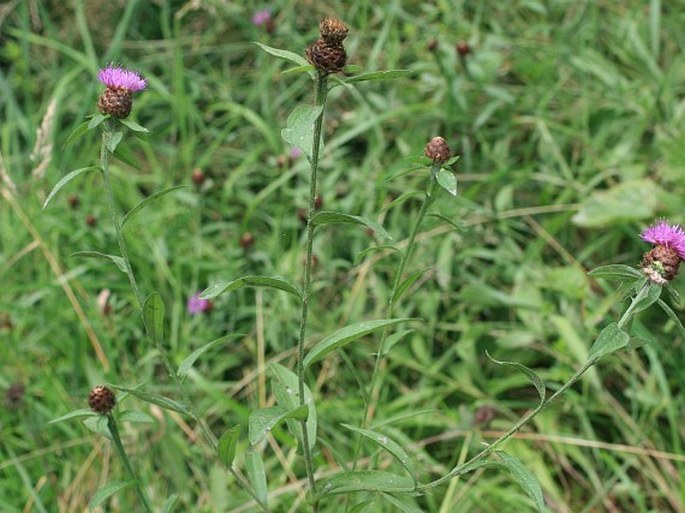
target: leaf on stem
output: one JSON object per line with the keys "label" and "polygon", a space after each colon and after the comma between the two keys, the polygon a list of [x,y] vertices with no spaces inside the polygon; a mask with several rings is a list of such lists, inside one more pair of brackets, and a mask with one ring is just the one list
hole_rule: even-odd
{"label": "leaf on stem", "polygon": [[609,265],[601,266],[588,272],[588,275],[597,278],[601,278],[633,280],[643,277],[643,273],[637,269],[624,264],[611,264]]}
{"label": "leaf on stem", "polygon": [[145,133],[149,133],[148,129],[129,119],[119,119],[118,121],[134,132]]}
{"label": "leaf on stem", "polygon": [[309,64],[307,60],[302,56],[290,51],[276,48],[257,42],[253,42],[263,50],[268,53],[277,57],[290,61],[299,66],[308,66]]}
{"label": "leaf on stem", "polygon": [[117,147],[115,152],[113,154],[117,159],[130,166],[136,168],[140,168],[140,164],[132,150],[130,149],[129,145],[122,141]]}
{"label": "leaf on stem", "polygon": [[81,251],[70,254],[70,257],[75,257],[96,258],[108,260],[114,263],[123,273],[127,274],[127,270],[125,262],[123,258],[119,256],[106,254],[95,251]]}
{"label": "leaf on stem", "polygon": [[168,410],[174,411],[186,415],[190,415],[190,410],[186,405],[161,395],[148,393],[137,389],[108,384],[112,388],[129,393],[148,403],[154,404]]}
{"label": "leaf on stem", "polygon": [[[270,368],[276,379],[272,384],[274,395],[279,406],[283,407],[287,410],[291,410],[296,408],[300,405],[299,394],[299,383],[297,375],[289,369],[278,363],[271,363]],[[304,386],[304,404],[308,407],[307,426],[307,438],[310,448],[315,447],[317,436],[317,415],[312,393],[306,383]],[[298,440],[302,443],[302,433],[301,424],[291,419],[285,419],[289,429]]]}
{"label": "leaf on stem", "polygon": [[441,167],[439,171],[436,174],[436,179],[438,184],[446,191],[453,196],[457,196],[457,181],[456,177],[453,172],[448,169]]}
{"label": "leaf on stem", "polygon": [[647,289],[641,289],[636,297],[632,312],[633,316],[637,313],[646,309],[655,303],[659,298],[663,289],[662,285],[657,284],[650,281],[647,285]]}
{"label": "leaf on stem", "polygon": [[405,469],[412,477],[416,482],[416,470],[412,461],[408,453],[396,442],[387,436],[368,429],[359,428],[348,424],[343,423],[342,426],[372,441],[390,453]]}
{"label": "leaf on stem", "polygon": [[286,128],[281,130],[281,135],[284,141],[297,147],[303,151],[311,162],[313,155],[313,146],[314,126],[316,121],[322,114],[323,110],[323,106],[300,105],[294,109],[287,120]]}
{"label": "leaf on stem", "polygon": [[145,412],[137,410],[128,410],[121,413],[117,416],[117,422],[143,423],[153,423],[153,418]]}
{"label": "leaf on stem", "polygon": [[241,425],[236,426],[227,430],[222,434],[218,442],[218,455],[221,461],[226,467],[230,468],[232,467],[241,428]]}
{"label": "leaf on stem", "polygon": [[267,503],[267,482],[263,460],[261,456],[254,447],[248,446],[245,457],[245,466],[249,482],[251,483],[258,498],[263,503]]}
{"label": "leaf on stem", "polygon": [[373,229],[375,233],[387,239],[392,240],[392,238],[384,228],[379,224],[377,222],[360,217],[339,212],[329,211],[321,211],[314,215],[312,219],[312,223],[315,227],[327,224],[358,224]]}
{"label": "leaf on stem", "polygon": [[83,174],[96,169],[100,168],[96,166],[90,166],[75,170],[69,173],[60,180],[58,182],[53,188],[45,200],[42,208],[45,209],[48,205],[57,192],[75,178]]}
{"label": "leaf on stem", "polygon": [[412,70],[406,69],[396,69],[392,70],[388,70],[371,72],[364,73],[344,79],[342,82],[347,84],[366,81],[373,81],[393,79],[406,77],[414,73]]}
{"label": "leaf on stem", "polygon": [[110,153],[114,154],[117,148],[123,137],[123,132],[118,130],[111,132],[107,131],[103,132],[103,138],[105,145],[110,152]]}
{"label": "leaf on stem", "polygon": [[630,340],[629,334],[620,329],[615,321],[605,327],[600,333],[591,348],[589,354],[589,360],[598,360],[603,357],[613,353],[627,346]]}
{"label": "leaf on stem", "polygon": [[685,328],[680,320],[677,315],[670,306],[663,301],[664,300],[658,299],[657,303],[667,315],[675,324],[680,334],[680,336],[685,338]]}
{"label": "leaf on stem", "polygon": [[93,115],[91,119],[87,122],[87,128],[88,130],[92,130],[96,128],[104,121],[109,118],[109,115],[104,115],[100,113],[96,113],[98,114]]}
{"label": "leaf on stem", "polygon": [[539,406],[544,402],[546,395],[546,387],[543,381],[533,370],[518,362],[502,361],[494,359],[486,350],[486,354],[490,360],[497,364],[512,367],[526,374],[530,379],[539,394],[540,400]]}
{"label": "leaf on stem", "polygon": [[249,428],[249,440],[252,445],[256,445],[264,439],[269,431],[275,426],[287,419],[304,420],[308,417],[308,406],[305,404],[289,410],[280,406],[265,408],[261,408],[254,410],[250,413],[248,424]]}
{"label": "leaf on stem", "polygon": [[201,293],[200,299],[212,299],[224,293],[233,291],[247,286],[258,287],[266,287],[284,291],[295,296],[301,300],[302,296],[300,290],[293,283],[286,279],[281,277],[273,277],[257,275],[248,275],[232,281],[222,281],[211,285]]}
{"label": "leaf on stem", "polygon": [[390,305],[395,305],[408,288],[412,286],[422,275],[433,268],[428,266],[427,268],[418,270],[411,273],[405,279],[397,288],[390,301]]}
{"label": "leaf on stem", "polygon": [[114,481],[98,489],[93,496],[88,505],[89,512],[93,511],[99,506],[105,502],[111,496],[119,492],[135,485],[135,481]]}
{"label": "leaf on stem", "polygon": [[76,418],[85,417],[94,417],[99,415],[89,409],[78,409],[52,420],[47,423],[48,425],[52,424],[56,424],[62,422]]}
{"label": "leaf on stem", "polygon": [[496,451],[496,453],[501,459],[514,478],[534,503],[537,510],[541,513],[545,513],[546,509],[542,492],[539,482],[533,473],[518,459],[502,451]]}
{"label": "leaf on stem", "polygon": [[80,138],[89,131],[89,120],[78,125],[71,133],[67,138],[63,145],[62,144],[62,149],[64,149]]}
{"label": "leaf on stem", "polygon": [[141,211],[152,203],[169,193],[173,192],[186,187],[185,185],[181,185],[177,186],[174,186],[154,193],[141,201],[134,207],[126,213],[121,222],[121,226],[122,228],[135,216]]}
{"label": "leaf on stem", "polygon": [[181,380],[185,377],[192,367],[196,360],[206,352],[220,344],[223,343],[232,338],[243,336],[242,334],[230,334],[216,339],[204,345],[192,352],[189,356],[185,358],[179,366],[177,373],[177,375]]}
{"label": "leaf on stem", "polygon": [[163,300],[158,292],[152,292],[146,299],[143,306],[143,319],[148,337],[152,340],[155,345],[162,345],[164,337],[164,327],[165,305]]}
{"label": "leaf on stem", "polygon": [[406,493],[412,492],[415,488],[413,479],[408,477],[387,472],[370,470],[371,471],[346,471],[340,472],[325,480],[321,489],[320,496],[344,493],[366,491],[373,492]]}

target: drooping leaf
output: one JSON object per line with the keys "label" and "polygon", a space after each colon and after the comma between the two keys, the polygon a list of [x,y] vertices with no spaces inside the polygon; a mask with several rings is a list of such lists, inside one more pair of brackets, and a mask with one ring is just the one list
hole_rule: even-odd
{"label": "drooping leaf", "polygon": [[186,187],[187,186],[182,185],[174,186],[154,193],[141,201],[134,207],[126,213],[121,222],[121,226],[122,228],[136,215],[141,211],[152,203],[156,201],[167,194]]}
{"label": "drooping leaf", "polygon": [[374,81],[392,79],[405,77],[414,73],[412,70],[406,69],[395,69],[393,70],[377,71],[364,73],[344,79],[343,82],[348,84],[366,81]]}
{"label": "drooping leaf", "polygon": [[400,318],[396,319],[385,319],[368,321],[364,321],[341,328],[332,334],[326,337],[310,349],[303,362],[304,366],[307,367],[313,363],[325,357],[330,353],[343,346],[375,331],[394,325],[407,322],[421,320],[414,318]]}
{"label": "drooping leaf", "polygon": [[[297,375],[294,372],[280,364],[274,362],[270,364],[270,368],[276,379],[272,384],[275,397],[279,406],[283,407],[289,410],[297,408],[300,404],[299,395],[299,384]],[[308,386],[305,383],[304,390],[304,404],[308,407],[307,428],[307,438],[310,448],[314,447],[316,443],[317,433],[317,415],[313,396]],[[290,430],[298,440],[302,442],[302,437],[301,424],[291,419],[285,419]]]}
{"label": "drooping leaf", "polygon": [[597,278],[606,278],[627,279],[632,280],[641,278],[643,275],[641,271],[630,266],[622,264],[611,264],[609,265],[602,266],[588,272],[588,275]]}
{"label": "drooping leaf", "polygon": [[436,173],[436,178],[438,185],[453,196],[457,196],[457,181],[456,177],[453,172],[443,167]]}
{"label": "drooping leaf", "polygon": [[327,479],[323,479],[323,484],[319,491],[321,496],[362,491],[396,493],[406,493],[411,492],[415,489],[413,480],[408,477],[387,472],[370,470],[371,471],[346,471],[340,472]]}
{"label": "drooping leaf", "polygon": [[287,119],[286,128],[282,129],[281,134],[284,141],[301,149],[311,161],[313,154],[313,141],[314,125],[318,117],[322,115],[322,106],[301,105],[296,107]]}
{"label": "drooping leaf", "polygon": [[57,192],[75,178],[83,174],[96,169],[99,169],[99,167],[93,166],[89,166],[75,170],[69,173],[61,179],[58,182],[53,188],[45,200],[42,208],[45,209],[48,205]]}
{"label": "drooping leaf", "polygon": [[357,433],[362,436],[374,442],[390,453],[407,471],[415,481],[416,479],[416,471],[412,460],[407,452],[396,442],[386,435],[367,429],[357,427],[343,423],[342,426]]}
{"label": "drooping leaf", "polygon": [[307,418],[308,414],[308,406],[305,404],[291,410],[278,406],[276,407],[262,408],[254,410],[250,413],[248,424],[249,424],[249,439],[251,444],[255,445],[262,441],[273,427],[287,419],[303,420]]}
{"label": "drooping leaf", "polygon": [[75,257],[96,258],[108,260],[115,264],[122,272],[126,274],[127,270],[124,259],[120,256],[105,254],[95,251],[80,251],[71,254],[70,257]]}
{"label": "drooping leaf", "polygon": [[165,409],[178,412],[186,415],[190,415],[190,410],[186,405],[161,395],[149,393],[137,389],[124,387],[113,385],[107,385],[114,389],[127,392],[146,402],[159,406]]}
{"label": "drooping leaf", "polygon": [[518,459],[502,451],[496,451],[496,453],[502,460],[504,464],[521,487],[532,500],[538,512],[545,513],[546,509],[542,492],[539,482],[533,473]]}
{"label": "drooping leaf", "polygon": [[245,455],[245,464],[247,476],[249,481],[252,485],[256,494],[260,501],[266,504],[267,498],[267,483],[263,459],[257,450],[249,445]]}
{"label": "drooping leaf", "polygon": [[221,344],[233,338],[244,336],[241,334],[230,334],[216,339],[204,345],[192,352],[189,356],[185,358],[179,366],[177,373],[178,377],[182,379],[185,377],[194,364],[196,360],[206,352],[220,344]]}
{"label": "drooping leaf", "polygon": [[106,501],[111,496],[123,490],[131,487],[135,485],[135,481],[114,481],[98,489],[93,496],[88,504],[88,508],[91,512]]}
{"label": "drooping leaf", "polygon": [[497,364],[512,367],[526,374],[530,379],[539,394],[541,404],[543,403],[546,396],[546,386],[542,380],[533,370],[518,362],[502,361],[494,359],[486,350],[486,354],[490,360]]}
{"label": "drooping leaf", "polygon": [[290,51],[286,50],[278,49],[255,41],[255,44],[268,53],[277,57],[290,61],[299,66],[308,66],[309,64],[307,60],[302,56]]}
{"label": "drooping leaf", "polygon": [[312,223],[315,227],[327,224],[358,224],[373,229],[375,233],[387,239],[391,240],[392,238],[384,228],[379,224],[377,222],[360,217],[339,212],[329,211],[321,211],[314,215],[312,219]]}
{"label": "drooping leaf", "polygon": [[152,340],[155,345],[162,345],[164,338],[164,327],[165,305],[163,300],[158,292],[152,292],[146,299],[143,306],[143,317],[146,330],[148,337]]}
{"label": "drooping leaf", "polygon": [[412,272],[404,280],[397,288],[390,301],[390,305],[395,305],[407,289],[417,281],[423,274],[432,269],[432,266]]}
{"label": "drooping leaf", "polygon": [[148,129],[129,119],[119,119],[118,121],[134,132],[145,133],[149,133]]}
{"label": "drooping leaf", "polygon": [[78,409],[54,419],[49,421],[48,425],[52,424],[56,424],[62,422],[76,418],[85,417],[93,417],[98,416],[98,414],[88,409]]}
{"label": "drooping leaf", "polygon": [[222,281],[211,285],[201,293],[200,299],[212,299],[224,293],[233,291],[247,286],[258,287],[266,287],[284,291],[295,296],[299,299],[302,299],[301,293],[297,286],[285,278],[275,276],[271,277],[269,276],[252,275],[242,277],[232,281]]}
{"label": "drooping leaf", "polygon": [[232,467],[238,441],[241,429],[241,425],[238,425],[225,431],[221,436],[218,442],[218,454],[221,461],[226,467]]}
{"label": "drooping leaf", "polygon": [[620,329],[615,321],[614,322],[605,327],[600,333],[591,348],[589,354],[589,359],[593,359],[597,360],[603,357],[613,353],[627,346],[629,342],[630,338],[629,334]]}
{"label": "drooping leaf", "polygon": [[464,230],[464,226],[444,215],[439,213],[430,213],[426,216],[435,217],[439,219],[440,219],[455,228],[456,231],[463,232]]}

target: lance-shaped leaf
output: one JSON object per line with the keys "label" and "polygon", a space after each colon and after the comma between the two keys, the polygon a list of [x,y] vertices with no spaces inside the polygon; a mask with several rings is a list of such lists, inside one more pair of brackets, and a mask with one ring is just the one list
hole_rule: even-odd
{"label": "lance-shaped leaf", "polygon": [[165,409],[178,412],[186,415],[190,415],[190,410],[186,405],[161,395],[148,393],[137,389],[118,386],[116,385],[107,385],[114,389],[127,392],[146,402],[159,406]]}
{"label": "lance-shaped leaf", "polygon": [[290,51],[286,50],[279,49],[257,42],[254,43],[260,47],[260,48],[270,54],[283,59],[290,61],[299,66],[305,66],[309,65],[308,61],[302,56]]}
{"label": "lance-shaped leaf", "polygon": [[88,409],[78,409],[54,419],[49,421],[48,424],[55,424],[76,418],[85,417],[93,417],[98,416],[98,414]]}
{"label": "lance-shaped leaf", "polygon": [[396,319],[385,319],[368,321],[364,321],[344,327],[331,334],[312,347],[304,359],[303,364],[306,367],[319,360],[325,358],[328,354],[349,343],[373,332],[397,324],[420,320],[416,318],[400,318]]}
{"label": "lance-shaped leaf", "polygon": [[281,132],[282,138],[287,142],[301,149],[311,161],[313,154],[313,143],[314,125],[318,117],[322,115],[322,106],[300,105],[294,109],[287,120],[286,127]]}
{"label": "lance-shaped leaf", "polygon": [[118,130],[113,132],[105,131],[103,134],[103,138],[105,145],[109,151],[113,154],[116,150],[123,137],[123,132]]}
{"label": "lance-shaped leaf", "polygon": [[134,132],[141,133],[148,133],[149,131],[148,129],[129,119],[119,119],[118,121]]}
{"label": "lance-shaped leaf", "polygon": [[453,196],[457,196],[457,181],[456,177],[453,172],[443,167],[437,172],[436,177],[437,182],[442,188]]}
{"label": "lance-shaped leaf", "polygon": [[308,415],[308,408],[306,404],[290,410],[279,406],[267,408],[262,408],[252,411],[249,417],[249,440],[252,445],[256,445],[265,438],[267,433],[276,425],[288,419],[305,420]]}
{"label": "lance-shaped leaf", "polygon": [[121,226],[122,228],[136,215],[141,211],[152,203],[156,201],[167,194],[186,187],[187,186],[182,185],[174,186],[157,192],[144,199],[140,202],[128,212],[126,214],[123,218],[121,222]]}
{"label": "lance-shaped leaf", "polygon": [[494,359],[486,350],[486,354],[490,360],[497,364],[512,367],[526,374],[530,379],[537,391],[540,398],[540,406],[544,402],[546,395],[546,386],[540,377],[531,369],[517,362],[501,361]]}
{"label": "lance-shaped leaf", "polygon": [[370,72],[364,73],[344,79],[343,82],[347,84],[366,81],[374,81],[392,79],[405,77],[413,73],[413,71],[408,69],[397,69],[391,70]]}
{"label": "lance-shaped leaf", "polygon": [[613,353],[627,346],[630,340],[629,334],[620,329],[617,323],[614,322],[605,327],[600,333],[591,348],[589,354],[589,359],[596,360]]}
{"label": "lance-shaped leaf", "polygon": [[62,149],[65,149],[74,142],[79,139],[89,131],[89,120],[78,125],[71,133],[67,138],[62,147]]}
{"label": "lance-shaped leaf", "polygon": [[88,504],[88,508],[91,512],[106,501],[111,496],[123,490],[131,487],[135,485],[135,481],[114,481],[98,489],[93,496]]}
{"label": "lance-shaped leaf", "polygon": [[216,339],[202,346],[194,351],[187,357],[183,361],[179,366],[177,373],[179,378],[183,379],[192,367],[197,359],[206,352],[220,344],[223,343],[232,338],[243,336],[242,334],[230,334]]}
{"label": "lance-shaped leaf", "polygon": [[266,503],[267,499],[267,483],[263,459],[254,447],[249,446],[245,455],[245,466],[249,482],[251,483],[257,496],[262,503]]}
{"label": "lance-shaped leaf", "polygon": [[236,449],[241,427],[242,426],[238,425],[230,429],[229,429],[222,434],[218,442],[218,454],[221,461],[226,467],[232,467],[235,456]]}
{"label": "lance-shaped leaf", "polygon": [[102,122],[110,117],[109,115],[104,115],[100,113],[96,113],[98,114],[93,115],[91,119],[87,122],[87,126],[88,130],[92,130],[98,127]]}
{"label": "lance-shaped leaf", "polygon": [[663,301],[664,300],[658,299],[657,303],[667,315],[675,324],[679,332],[681,337],[685,337],[685,328],[677,315],[670,306]]}
{"label": "lance-shaped leaf", "polygon": [[644,276],[642,272],[630,266],[623,264],[612,264],[608,265],[602,266],[588,272],[588,275],[597,278],[606,278],[629,279],[638,279]]}
{"label": "lance-shaped leaf", "polygon": [[62,188],[75,178],[90,171],[94,170],[99,168],[95,166],[90,166],[75,170],[69,173],[61,179],[58,182],[53,188],[45,200],[42,208],[45,209],[56,194]]}
{"label": "lance-shaped leaf", "polygon": [[346,471],[340,472],[327,479],[324,480],[323,485],[320,489],[320,495],[323,496],[331,494],[335,494],[365,491],[373,492],[406,493],[414,491],[414,481],[408,477],[383,471],[372,471]]}
{"label": "lance-shaped leaf", "polygon": [[[288,410],[292,410],[296,408],[300,405],[299,394],[299,384],[297,375],[289,369],[278,363],[271,363],[270,368],[276,379],[272,384],[274,395],[277,401],[278,405]],[[307,439],[311,449],[315,446],[317,435],[317,415],[313,396],[308,386],[305,383],[304,390],[304,403],[308,408],[308,415],[306,424],[307,428]],[[302,443],[302,432],[301,423],[295,421],[291,419],[286,419],[289,429],[298,440]]]}
{"label": "lance-shaped leaf", "polygon": [[252,275],[248,275],[232,281],[222,281],[211,285],[201,293],[200,299],[212,299],[224,293],[233,291],[247,286],[256,287],[266,287],[284,291],[295,296],[299,299],[303,299],[301,293],[297,286],[288,280],[284,278],[276,276],[272,277],[268,276]]}
{"label": "lance-shaped leaf", "polygon": [[153,292],[146,299],[143,306],[143,318],[148,337],[150,338],[155,345],[162,345],[164,338],[164,327],[165,305],[159,293]]}
{"label": "lance-shaped leaf", "polygon": [[539,482],[533,473],[518,459],[502,451],[496,451],[496,453],[501,459],[514,478],[533,501],[537,509],[541,513],[545,513],[546,509],[542,492]]}
{"label": "lance-shaped leaf", "polygon": [[640,289],[633,305],[632,315],[637,313],[646,309],[656,302],[659,298],[663,289],[662,285],[649,281],[646,286]]}
{"label": "lance-shaped leaf", "polygon": [[123,258],[119,256],[101,253],[96,251],[81,251],[70,254],[70,257],[75,257],[96,258],[108,260],[115,264],[122,272],[126,274],[127,270],[125,262]]}
{"label": "lance-shaped leaf", "polygon": [[397,288],[390,301],[390,305],[395,305],[397,302],[406,291],[412,285],[426,272],[433,268],[428,266],[427,268],[415,271],[409,274],[409,275]]}
{"label": "lance-shaped leaf", "polygon": [[373,229],[375,233],[387,239],[393,239],[381,225],[374,221],[363,218],[363,217],[351,215],[339,212],[329,211],[321,211],[314,215],[312,219],[312,223],[315,227],[327,224],[358,224]]}
{"label": "lance-shaped leaf", "polygon": [[128,410],[121,413],[117,416],[117,422],[143,423],[153,423],[153,418],[145,412],[137,410]]}
{"label": "lance-shaped leaf", "polygon": [[368,429],[359,428],[348,424],[342,424],[342,426],[353,431],[374,442],[390,453],[409,473],[415,481],[416,479],[416,472],[412,461],[408,453],[396,442],[387,436]]}

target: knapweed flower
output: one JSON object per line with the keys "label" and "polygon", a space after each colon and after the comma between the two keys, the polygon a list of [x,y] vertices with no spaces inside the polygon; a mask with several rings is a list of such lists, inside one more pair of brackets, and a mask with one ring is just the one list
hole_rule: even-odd
{"label": "knapweed flower", "polygon": [[98,100],[98,109],[103,114],[108,114],[114,117],[122,119],[127,117],[130,113],[132,107],[133,93],[145,89],[147,85],[147,81],[136,72],[111,65],[99,71],[97,79],[107,87]]}
{"label": "knapweed flower", "polygon": [[441,137],[434,137],[426,145],[424,154],[436,164],[442,164],[451,158],[451,151],[445,139]]}
{"label": "knapweed flower", "polygon": [[268,24],[271,20],[271,13],[269,9],[263,9],[255,12],[252,17],[251,21],[254,26],[262,26]]}
{"label": "knapweed flower", "polygon": [[338,72],[345,66],[347,58],[345,50],[342,44],[348,33],[349,29],[344,23],[336,19],[327,18],[320,21],[320,37],[317,41],[307,48],[305,55],[308,61],[318,69],[320,73],[326,74]]}
{"label": "knapweed flower", "polygon": [[641,266],[643,271],[652,282],[663,285],[674,279],[678,272],[681,260],[685,259],[685,233],[680,225],[669,225],[665,220],[661,220],[643,231],[639,236],[645,241],[655,245],[652,249],[644,255]]}
{"label": "knapweed flower", "polygon": [[196,293],[189,298],[187,304],[187,310],[189,314],[193,315],[197,315],[204,312],[209,312],[213,309],[213,304],[211,300],[203,299],[200,298],[200,293]]}
{"label": "knapweed flower", "polygon": [[113,392],[108,387],[100,385],[93,388],[90,392],[88,398],[88,403],[93,411],[102,415],[109,414],[116,404],[116,398]]}

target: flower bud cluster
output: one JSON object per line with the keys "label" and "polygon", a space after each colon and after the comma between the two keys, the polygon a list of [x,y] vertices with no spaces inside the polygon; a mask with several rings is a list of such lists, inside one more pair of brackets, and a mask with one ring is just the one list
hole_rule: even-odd
{"label": "flower bud cluster", "polygon": [[306,59],[321,72],[326,74],[338,72],[342,70],[346,63],[347,58],[345,50],[342,44],[348,33],[349,29],[344,23],[335,19],[327,18],[320,21],[320,38],[306,49]]}

